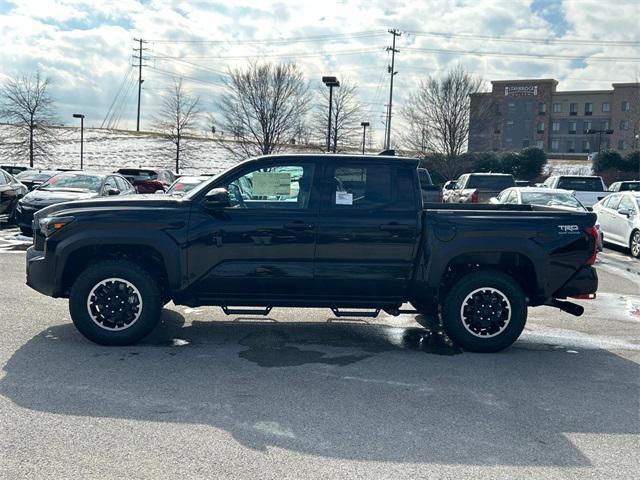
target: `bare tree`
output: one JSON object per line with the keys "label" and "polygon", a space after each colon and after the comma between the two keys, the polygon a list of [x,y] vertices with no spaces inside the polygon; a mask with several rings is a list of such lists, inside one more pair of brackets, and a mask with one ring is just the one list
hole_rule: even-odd
{"label": "bare tree", "polygon": [[233,135],[234,141],[224,141],[219,137],[219,144],[225,148],[238,158],[242,158],[273,153],[281,149],[283,145],[293,140],[309,108],[308,88],[301,71],[295,63],[283,64],[260,64],[253,62],[244,69],[230,70],[222,98],[218,104],[219,112],[217,129]]}
{"label": "bare tree", "polygon": [[161,108],[154,123],[154,127],[162,133],[175,147],[175,167],[176,173],[179,173],[180,167],[181,155],[184,158],[188,152],[185,136],[195,131],[200,116],[199,103],[200,99],[196,96],[192,96],[183,86],[182,79],[174,79],[173,84],[168,87],[163,99]]}
{"label": "bare tree", "polygon": [[18,159],[24,159],[28,154],[30,167],[34,167],[35,158],[48,158],[51,154],[51,148],[56,139],[55,133],[52,126],[56,118],[53,99],[48,92],[50,82],[49,78],[42,78],[40,72],[36,72],[33,76],[17,76],[6,81],[1,90],[0,119],[16,126],[18,131],[14,141],[7,142],[11,155]]}
{"label": "bare tree", "polygon": [[[361,130],[360,123],[362,119],[362,105],[358,102],[357,91],[357,85],[351,84],[346,80],[341,82],[341,86],[333,89],[333,103],[331,111],[331,123],[330,142],[331,150],[335,152],[348,148],[357,148],[361,143]],[[317,105],[312,124],[320,145],[326,145],[329,114],[329,89],[323,85],[319,88]]]}
{"label": "bare tree", "polygon": [[[430,77],[420,83],[418,87],[409,96],[401,113],[408,127],[403,140],[412,151],[419,152],[434,152],[443,154],[443,165],[439,166],[442,174],[449,177],[456,168],[455,163],[458,156],[466,150],[469,136],[470,114],[470,95],[481,91],[484,83],[481,79],[474,77],[459,65],[450,71],[441,79]],[[477,114],[482,115],[490,115],[488,103],[485,109],[484,105]]]}

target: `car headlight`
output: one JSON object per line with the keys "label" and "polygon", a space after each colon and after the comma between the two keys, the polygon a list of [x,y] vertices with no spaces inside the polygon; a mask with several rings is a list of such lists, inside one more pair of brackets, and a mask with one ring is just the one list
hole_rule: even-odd
{"label": "car headlight", "polygon": [[39,228],[42,234],[46,237],[48,237],[57,231],[61,230],[63,228],[74,220],[74,217],[69,216],[67,217],[46,217],[39,220]]}

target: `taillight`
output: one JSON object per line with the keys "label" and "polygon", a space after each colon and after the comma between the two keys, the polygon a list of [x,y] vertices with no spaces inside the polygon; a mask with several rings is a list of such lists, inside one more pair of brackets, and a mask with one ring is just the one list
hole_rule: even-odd
{"label": "taillight", "polygon": [[478,192],[476,191],[474,191],[471,197],[471,203],[478,203]]}
{"label": "taillight", "polygon": [[591,265],[595,264],[597,258],[598,248],[599,237],[599,233],[598,229],[594,226],[586,228],[586,233],[592,236],[594,241],[593,244],[593,253],[591,257],[586,261],[586,265]]}

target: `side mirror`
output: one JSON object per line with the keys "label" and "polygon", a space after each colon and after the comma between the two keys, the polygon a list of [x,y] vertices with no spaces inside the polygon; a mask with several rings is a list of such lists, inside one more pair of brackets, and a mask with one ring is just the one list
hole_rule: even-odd
{"label": "side mirror", "polygon": [[106,192],[108,196],[111,196],[118,195],[121,193],[119,189],[115,188],[108,188]]}
{"label": "side mirror", "polygon": [[489,201],[492,204],[497,205],[495,204],[500,204],[500,201],[495,197],[491,197]]}
{"label": "side mirror", "polygon": [[215,188],[206,193],[204,201],[207,208],[219,210],[220,209],[226,208],[231,206],[231,202],[229,194],[226,188]]}
{"label": "side mirror", "polygon": [[629,209],[625,208],[621,208],[617,210],[619,214],[624,216],[628,218],[631,216],[631,212]]}

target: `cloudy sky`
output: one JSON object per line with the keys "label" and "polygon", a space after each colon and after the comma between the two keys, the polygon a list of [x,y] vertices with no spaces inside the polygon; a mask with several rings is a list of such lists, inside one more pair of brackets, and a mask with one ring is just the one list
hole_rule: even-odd
{"label": "cloudy sky", "polygon": [[640,77],[640,0],[379,0],[181,1],[159,0],[0,0],[0,81],[9,76],[28,74],[38,70],[51,78],[61,123],[72,124],[71,113],[84,112],[89,126],[101,126],[110,110],[120,128],[135,127],[137,71],[132,67],[134,38],[144,38],[146,42],[142,126],[149,125],[160,96],[173,77],[184,76],[186,86],[202,96],[204,110],[214,111],[227,69],[245,64],[252,59],[298,62],[314,87],[320,84],[321,75],[333,74],[357,84],[371,124],[379,130],[388,95],[388,52],[384,51],[391,41],[390,28],[399,28],[396,86],[393,105],[399,105],[421,77],[441,75],[458,63],[484,79],[557,78],[560,89],[607,89],[612,82],[631,82]]}

